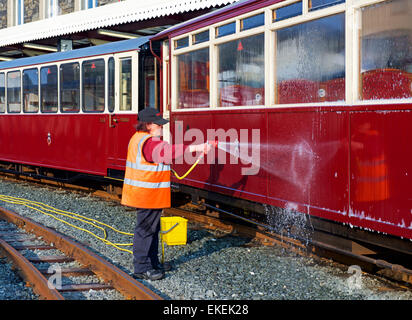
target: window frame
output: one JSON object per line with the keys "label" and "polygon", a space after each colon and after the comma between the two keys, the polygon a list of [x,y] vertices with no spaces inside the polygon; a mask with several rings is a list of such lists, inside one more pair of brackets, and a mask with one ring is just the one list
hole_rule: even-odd
{"label": "window frame", "polygon": [[[64,63],[60,63],[58,67],[59,67],[59,79],[58,83],[59,99],[59,104],[58,109],[59,107],[59,113],[67,114],[72,113],[80,113],[82,102],[82,97],[81,90],[82,86],[81,75],[82,71],[81,67],[81,63],[78,59],[73,61],[66,62]],[[79,70],[79,86],[78,90],[79,98],[79,102],[77,111],[65,111],[63,110],[62,101],[62,92],[63,88],[62,87],[62,67],[67,65],[71,65],[72,64],[78,64]]]}
{"label": "window frame", "polygon": [[[99,56],[101,57],[92,57],[86,58],[81,60],[81,83],[80,81],[81,86],[80,90],[81,94],[81,103],[80,101],[81,109],[82,113],[93,114],[98,114],[105,113],[106,109],[107,99],[107,59],[103,56]],[[99,60],[103,60],[104,66],[104,72],[103,70],[104,78],[103,82],[104,86],[104,93],[103,97],[104,101],[104,107],[102,111],[97,110],[93,110],[91,111],[85,110],[84,95],[84,64],[88,62],[95,61],[101,61]]]}
{"label": "window frame", "polygon": [[[10,70],[6,72],[5,71],[6,77],[6,108],[7,114],[18,114],[22,113],[22,71],[19,69],[13,69],[15,70]],[[9,87],[8,85],[9,79],[8,75],[11,73],[19,73],[20,79],[20,95],[20,107],[18,112],[16,111],[10,111],[9,104],[9,96],[8,91]]]}
{"label": "window frame", "polygon": [[[36,67],[32,68],[27,68],[22,70],[22,109],[23,113],[31,114],[35,114],[40,112],[40,73],[38,68]],[[37,88],[38,104],[37,111],[27,111],[25,110],[24,97],[25,96],[24,89],[24,73],[32,70],[36,70],[37,72]]]}
{"label": "window frame", "polygon": [[[59,113],[60,109],[60,98],[59,81],[60,83],[59,74],[59,64],[55,63],[51,63],[53,64],[40,65],[39,68],[39,89],[40,87],[39,95],[39,99],[40,113],[45,114],[55,114]],[[43,106],[42,98],[43,92],[42,94],[41,74],[42,70],[46,68],[50,68],[51,67],[56,67],[56,73],[57,77],[56,81],[57,87],[56,85],[57,101],[56,111],[44,111]]]}

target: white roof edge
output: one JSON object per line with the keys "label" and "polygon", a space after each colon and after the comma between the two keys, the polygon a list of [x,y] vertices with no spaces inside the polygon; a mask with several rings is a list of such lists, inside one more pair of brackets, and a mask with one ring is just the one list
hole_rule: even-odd
{"label": "white roof edge", "polygon": [[73,33],[107,27],[124,23],[139,21],[163,16],[192,11],[235,2],[237,0],[126,0],[87,10],[78,11],[68,14],[11,27],[0,30],[0,46],[12,45],[18,43],[26,42]]}

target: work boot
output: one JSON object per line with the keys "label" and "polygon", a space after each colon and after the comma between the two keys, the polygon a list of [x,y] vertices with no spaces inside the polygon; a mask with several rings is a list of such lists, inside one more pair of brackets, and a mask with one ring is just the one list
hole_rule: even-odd
{"label": "work boot", "polygon": [[142,273],[133,273],[133,277],[137,279],[152,280],[159,280],[163,278],[164,276],[164,272],[161,270],[152,269]]}
{"label": "work boot", "polygon": [[166,271],[166,272],[171,270],[172,268],[171,264],[166,262],[164,263],[159,263],[155,268],[155,269],[160,270],[164,272]]}

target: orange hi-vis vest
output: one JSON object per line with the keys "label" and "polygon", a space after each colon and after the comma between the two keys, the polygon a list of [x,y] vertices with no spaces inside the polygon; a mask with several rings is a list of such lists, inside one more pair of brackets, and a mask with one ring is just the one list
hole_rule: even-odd
{"label": "orange hi-vis vest", "polygon": [[145,141],[152,136],[144,132],[136,132],[131,139],[129,143],[126,165],[125,177],[123,187],[121,204],[132,207],[155,209],[167,208],[171,206],[170,175],[170,166],[168,165],[148,162],[144,157],[143,152],[143,146]]}

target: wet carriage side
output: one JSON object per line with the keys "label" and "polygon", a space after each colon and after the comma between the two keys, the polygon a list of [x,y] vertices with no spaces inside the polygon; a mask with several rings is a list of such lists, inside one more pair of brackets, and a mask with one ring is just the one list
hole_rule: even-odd
{"label": "wet carriage side", "polygon": [[[163,112],[171,117],[171,134],[189,143],[195,139],[192,129],[200,129],[206,139],[210,132],[233,149],[214,153],[218,162],[209,159],[183,181],[175,181],[188,187],[299,211],[321,218],[405,238],[412,239],[412,210],[411,195],[412,153],[409,147],[412,136],[410,125],[412,118],[412,25],[409,18],[412,13],[412,4],[406,0],[381,1],[373,0],[251,1],[242,1],[164,31],[151,40],[163,42]],[[176,171],[185,172],[191,165],[184,163],[174,165]]]}

